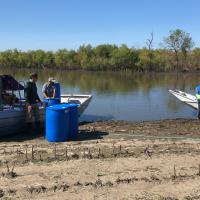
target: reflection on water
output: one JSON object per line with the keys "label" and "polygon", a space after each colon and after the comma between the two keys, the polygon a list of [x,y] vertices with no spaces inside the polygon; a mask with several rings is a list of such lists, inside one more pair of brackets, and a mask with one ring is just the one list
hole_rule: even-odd
{"label": "reflection on water", "polygon": [[[39,83],[38,81],[39,90],[41,91],[42,84],[46,81],[49,76],[54,76],[61,84],[61,89],[62,93],[80,93],[91,94],[93,95],[93,99],[85,114],[81,119],[88,120],[102,120],[106,119],[125,120],[137,121],[144,120],[153,120],[184,117],[185,118],[194,118],[196,114],[192,109],[181,103],[168,93],[168,89],[179,89],[190,93],[194,93],[193,89],[199,81],[199,74],[195,73],[180,74],[172,73],[147,73],[115,72],[93,72],[71,71],[39,71]],[[27,80],[28,78],[29,71],[26,70],[22,71],[16,71],[12,70],[2,71],[1,69],[1,73],[14,75],[19,80]]]}

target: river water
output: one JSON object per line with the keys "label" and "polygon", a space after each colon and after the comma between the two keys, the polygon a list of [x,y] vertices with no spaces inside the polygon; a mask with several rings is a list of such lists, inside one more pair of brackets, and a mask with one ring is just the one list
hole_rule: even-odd
{"label": "river water", "polygon": [[[41,96],[41,89],[44,82],[51,76],[55,77],[60,82],[62,93],[79,94],[92,94],[93,98],[89,106],[80,120],[123,120],[134,121],[157,120],[163,119],[186,118],[196,118],[196,111],[189,107],[183,104],[174,97],[169,94],[168,89],[178,89],[194,94],[194,90],[195,86],[200,80],[198,73],[143,73],[121,72],[93,72],[71,71],[53,71],[47,70],[45,71],[38,71],[39,77],[38,86],[38,90]],[[29,70],[13,71],[15,70],[1,70],[0,74],[10,74],[16,77],[16,79],[26,81],[28,78]]]}

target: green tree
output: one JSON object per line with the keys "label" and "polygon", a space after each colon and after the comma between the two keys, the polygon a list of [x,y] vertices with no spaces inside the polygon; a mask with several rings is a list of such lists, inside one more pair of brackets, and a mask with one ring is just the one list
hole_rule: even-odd
{"label": "green tree", "polygon": [[31,52],[32,56],[32,63],[33,61],[32,65],[34,68],[38,68],[40,69],[44,67],[45,67],[46,63],[46,52],[42,50],[38,49],[40,50],[33,51]]}
{"label": "green tree", "polygon": [[190,68],[192,68],[200,70],[200,48],[196,48],[190,53],[189,57],[190,61]]}
{"label": "green tree", "polygon": [[109,59],[110,57],[111,59],[112,53],[116,48],[117,50],[117,46],[115,45],[103,44],[105,45],[99,45],[95,48],[94,49],[94,54],[98,57]]}
{"label": "green tree", "polygon": [[165,45],[167,49],[174,51],[175,55],[176,63],[176,65],[179,69],[180,65],[179,54],[181,52],[183,55],[185,62],[187,57],[187,52],[191,50],[191,49],[194,45],[194,43],[189,33],[184,32],[183,30],[177,29],[175,30],[170,31],[170,35],[168,37],[164,38]]}
{"label": "green tree", "polygon": [[0,59],[0,65],[4,67],[15,67],[13,68],[17,67],[17,62],[18,50],[16,49],[12,50],[8,49],[10,50],[7,50],[3,52],[1,52]]}
{"label": "green tree", "polygon": [[61,69],[65,69],[67,66],[68,54],[68,50],[66,49],[61,49],[57,51],[54,56],[55,61],[55,65],[59,68]]}
{"label": "green tree", "polygon": [[93,67],[91,60],[91,59],[94,55],[92,47],[89,43],[88,45],[84,45],[80,46],[80,49],[79,47],[77,54],[78,52],[78,60],[80,64],[80,66],[84,69],[86,69],[91,70]]}
{"label": "green tree", "polygon": [[114,50],[112,56],[112,65],[113,65],[115,69],[119,70],[134,69],[138,60],[138,56],[137,52],[133,49],[128,48],[126,45],[122,45],[122,46]]}

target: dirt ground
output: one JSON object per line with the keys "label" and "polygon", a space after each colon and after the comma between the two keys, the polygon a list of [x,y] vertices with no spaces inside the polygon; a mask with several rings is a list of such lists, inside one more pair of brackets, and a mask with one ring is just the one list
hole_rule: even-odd
{"label": "dirt ground", "polygon": [[178,199],[193,200],[200,199],[200,122],[197,120],[190,120],[179,119],[175,120],[169,120],[137,123],[120,121],[106,121],[90,123],[83,123],[80,127],[80,131],[76,140],[63,143],[47,143],[43,134],[35,139],[31,135],[21,134],[0,139],[0,198],[5,199],[67,199],[71,200],[80,199],[96,199],[100,200],[104,199],[129,200],[127,199],[148,200],[173,200]]}

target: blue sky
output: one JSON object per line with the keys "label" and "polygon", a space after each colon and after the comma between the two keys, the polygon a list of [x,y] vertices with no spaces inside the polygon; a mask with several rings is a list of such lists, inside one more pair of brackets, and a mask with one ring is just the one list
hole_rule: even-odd
{"label": "blue sky", "polygon": [[76,49],[82,44],[89,44],[96,45],[104,43],[114,43],[119,45],[124,43],[131,47],[143,47],[152,30],[154,33],[154,48],[158,47],[164,37],[168,35],[169,30],[180,28],[191,34],[197,46],[200,46],[200,0],[0,0],[0,50],[16,48],[23,50],[36,49],[52,50],[54,51],[60,48]]}

